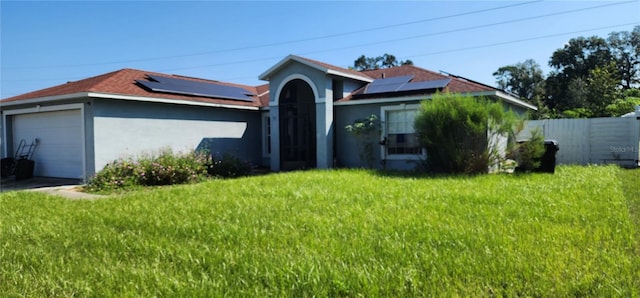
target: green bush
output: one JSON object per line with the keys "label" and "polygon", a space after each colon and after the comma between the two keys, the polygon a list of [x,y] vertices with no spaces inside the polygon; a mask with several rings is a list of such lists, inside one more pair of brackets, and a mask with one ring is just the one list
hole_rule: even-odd
{"label": "green bush", "polygon": [[487,173],[491,164],[499,162],[497,142],[491,141],[512,131],[516,116],[512,111],[506,111],[500,103],[492,103],[486,100],[458,94],[436,94],[432,99],[423,101],[414,125],[422,146],[426,148],[427,154],[426,163],[429,171],[444,173],[465,173],[470,174]]}
{"label": "green bush", "polygon": [[130,187],[138,185],[136,174],[135,175],[137,165],[138,164],[129,158],[121,158],[106,165],[88,181],[86,188],[91,191],[111,190]]}
{"label": "green bush", "polygon": [[206,154],[193,151],[186,153],[175,153],[169,149],[164,149],[155,154],[142,155],[136,158],[128,157],[121,158],[107,165],[93,177],[89,181],[86,188],[91,191],[97,191],[112,190],[137,186],[168,185],[194,182],[207,176],[207,165],[211,163],[211,158]]}
{"label": "green bush", "polygon": [[192,152],[184,154],[175,154],[170,150],[162,150],[158,155],[140,159],[135,173],[138,178],[139,184],[144,186],[182,184],[196,181],[201,177],[206,175],[206,165],[209,161],[208,154]]}
{"label": "green bush", "polygon": [[207,173],[211,176],[221,178],[230,178],[250,175],[252,168],[250,163],[242,160],[239,158],[229,153],[225,153],[220,156],[213,156],[211,162],[207,168]]}
{"label": "green bush", "polygon": [[516,169],[518,171],[528,172],[533,170],[539,167],[541,163],[541,156],[545,153],[544,138],[538,129],[531,132],[531,138],[525,141],[521,142],[516,145],[512,154],[514,158],[518,165]]}

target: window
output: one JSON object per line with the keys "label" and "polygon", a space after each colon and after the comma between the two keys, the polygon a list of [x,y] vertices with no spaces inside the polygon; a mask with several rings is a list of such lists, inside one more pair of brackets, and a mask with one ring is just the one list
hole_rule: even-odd
{"label": "window", "polygon": [[386,142],[383,151],[383,158],[388,159],[414,159],[419,158],[423,155],[423,151],[419,144],[417,136],[414,129],[414,122],[418,109],[419,105],[404,105],[382,107],[381,112],[383,124],[383,131]]}
{"label": "window", "polygon": [[262,114],[262,119],[263,139],[262,144],[263,152],[263,156],[266,157],[270,157],[271,151],[271,126],[269,113],[267,112]]}

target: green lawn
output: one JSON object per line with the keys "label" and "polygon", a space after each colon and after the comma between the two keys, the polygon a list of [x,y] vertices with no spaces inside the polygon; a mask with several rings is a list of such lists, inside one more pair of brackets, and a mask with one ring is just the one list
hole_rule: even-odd
{"label": "green lawn", "polygon": [[494,175],[471,177],[409,178],[358,170],[292,172],[228,180],[215,180],[199,184],[139,190],[112,198],[93,201],[75,201],[29,192],[0,194],[0,296],[359,296],[492,296],[640,296],[640,170],[623,170],[613,167],[562,167],[558,168],[556,174]]}

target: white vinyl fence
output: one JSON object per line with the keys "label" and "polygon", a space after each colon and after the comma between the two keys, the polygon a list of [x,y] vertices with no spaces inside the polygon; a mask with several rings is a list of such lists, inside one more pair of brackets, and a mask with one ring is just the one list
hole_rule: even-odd
{"label": "white vinyl fence", "polygon": [[623,118],[615,118],[567,119],[551,119],[527,121],[524,130],[518,135],[518,139],[526,139],[530,137],[530,132],[536,128],[540,130],[546,140],[551,139],[557,140],[560,149],[556,156],[558,164],[618,164],[625,167],[638,167],[638,161],[640,157],[640,120],[635,117]]}

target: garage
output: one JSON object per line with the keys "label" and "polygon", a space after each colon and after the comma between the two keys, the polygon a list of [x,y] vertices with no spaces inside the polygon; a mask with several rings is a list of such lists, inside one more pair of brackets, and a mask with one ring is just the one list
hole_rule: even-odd
{"label": "garage", "polygon": [[84,175],[83,166],[83,128],[80,108],[79,109],[65,110],[35,113],[17,114],[13,116],[13,138],[14,150],[17,150],[19,144],[23,139],[30,145],[36,138],[38,144],[32,158],[35,162],[34,176],[68,178],[77,178],[81,179]]}

